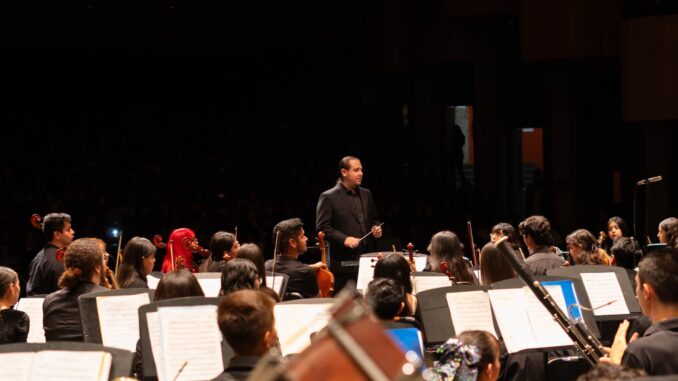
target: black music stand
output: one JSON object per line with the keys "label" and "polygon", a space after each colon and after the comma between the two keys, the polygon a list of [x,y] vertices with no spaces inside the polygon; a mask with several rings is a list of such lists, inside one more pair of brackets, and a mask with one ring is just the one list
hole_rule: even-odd
{"label": "black music stand", "polygon": [[273,277],[277,279],[278,278],[282,279],[281,285],[279,290],[275,289],[273,284],[269,285],[268,284],[268,279],[267,282],[267,287],[271,288],[272,289],[277,293],[280,298],[280,300],[282,300],[284,295],[285,295],[289,279],[289,275],[280,273],[275,273],[268,271],[266,273],[266,277]]}
{"label": "black music stand", "polygon": [[100,296],[118,296],[142,294],[149,294],[149,301],[153,301],[154,290],[142,288],[129,288],[124,289],[101,291],[85,294],[78,297],[78,301],[83,332],[83,338],[84,342],[95,343],[102,344],[102,338],[96,298]]}
{"label": "black music stand", "polygon": [[119,377],[129,377],[132,373],[132,365],[134,353],[126,350],[104,346],[100,344],[77,342],[64,342],[54,341],[46,343],[20,343],[0,345],[0,353],[37,352],[47,350],[82,351],[100,351],[110,353],[112,357],[112,361],[109,376],[109,380]]}
{"label": "black music stand", "polygon": [[[182,306],[184,307],[210,305],[218,305],[222,297],[185,297],[183,298],[170,299],[152,303],[143,306],[139,308],[139,322],[143,363],[143,376],[144,380],[157,380],[157,371],[155,362],[153,357],[146,314],[153,312],[157,312],[158,307],[173,307]],[[228,343],[223,338],[221,342],[223,363],[225,367],[234,355],[234,352]]]}
{"label": "black music stand", "polygon": [[[443,343],[455,335],[454,327],[452,321],[446,297],[446,293],[476,291],[487,291],[489,287],[476,285],[457,285],[433,289],[421,292],[417,294],[418,303],[417,314],[417,318],[422,327],[426,345],[428,347],[438,345]],[[493,322],[496,333],[500,334],[496,320],[493,314]]]}

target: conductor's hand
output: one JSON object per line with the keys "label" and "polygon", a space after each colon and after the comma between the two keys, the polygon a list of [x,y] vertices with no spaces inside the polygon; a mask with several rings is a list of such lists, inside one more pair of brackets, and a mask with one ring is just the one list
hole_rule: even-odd
{"label": "conductor's hand", "polygon": [[327,265],[320,261],[314,264],[309,265],[312,269],[318,271],[316,270],[323,269],[327,269]]}
{"label": "conductor's hand", "polygon": [[382,236],[383,232],[381,226],[375,225],[372,228],[372,234],[375,238],[379,238]]}
{"label": "conductor's hand", "polygon": [[360,239],[355,237],[347,237],[344,242],[344,246],[349,247],[347,248],[353,249],[357,248],[360,244]]}

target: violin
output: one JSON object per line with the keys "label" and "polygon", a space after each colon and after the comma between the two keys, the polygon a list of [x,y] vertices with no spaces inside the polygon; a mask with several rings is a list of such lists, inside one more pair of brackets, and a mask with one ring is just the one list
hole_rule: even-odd
{"label": "violin", "polygon": [[157,233],[153,238],[152,241],[156,247],[162,249],[167,249],[169,246],[169,250],[171,261],[171,267],[172,271],[186,267],[183,257],[180,257],[175,261],[173,246],[173,241],[171,240],[167,243],[163,242],[163,237]]}
{"label": "violin", "polygon": [[[334,277],[333,273],[326,268],[321,268],[316,271],[317,280],[319,289],[322,297],[326,298],[331,296],[334,290]],[[320,231],[318,234],[318,239],[320,247],[321,253],[321,260],[323,264],[327,265],[326,256],[326,245],[324,240],[325,236],[324,232]]]}
{"label": "violin", "polygon": [[185,237],[182,242],[183,247],[188,250],[192,251],[193,253],[197,253],[203,258],[207,258],[212,256],[211,251],[200,246],[197,238],[192,239]]}
{"label": "violin", "polygon": [[38,214],[33,214],[30,219],[31,225],[35,228],[41,230],[42,230],[42,217]]}

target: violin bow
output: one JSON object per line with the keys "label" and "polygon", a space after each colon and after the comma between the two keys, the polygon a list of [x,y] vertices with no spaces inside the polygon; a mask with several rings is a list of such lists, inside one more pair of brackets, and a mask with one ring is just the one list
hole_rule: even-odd
{"label": "violin bow", "polygon": [[[280,230],[276,231],[276,239],[274,247],[274,252],[272,270],[272,283],[271,287],[275,290],[275,278],[276,274],[275,270],[277,261],[277,254],[279,247],[279,236]],[[281,301],[283,296],[281,295],[280,294]]]}
{"label": "violin bow", "polygon": [[123,236],[123,232],[124,231],[120,230],[117,249],[118,252],[116,257],[114,274],[117,274],[118,267],[121,260],[122,250],[121,248]]}
{"label": "violin bow", "polygon": [[168,242],[169,249],[171,258],[172,271],[176,271],[175,262],[173,247],[173,241],[171,238]]}

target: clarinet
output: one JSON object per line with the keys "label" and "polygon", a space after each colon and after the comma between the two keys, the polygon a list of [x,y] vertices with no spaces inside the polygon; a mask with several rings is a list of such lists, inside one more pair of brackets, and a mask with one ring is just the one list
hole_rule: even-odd
{"label": "clarinet", "polygon": [[526,270],[525,265],[519,262],[510,245],[507,241],[507,237],[503,237],[495,243],[495,247],[502,252],[503,256],[522,280],[531,290],[546,308],[553,318],[561,327],[574,343],[575,347],[584,355],[591,365],[596,365],[601,357],[606,355],[602,344],[590,331],[582,322],[575,323],[569,319],[552,298],[546,289],[534,277],[530,272]]}

